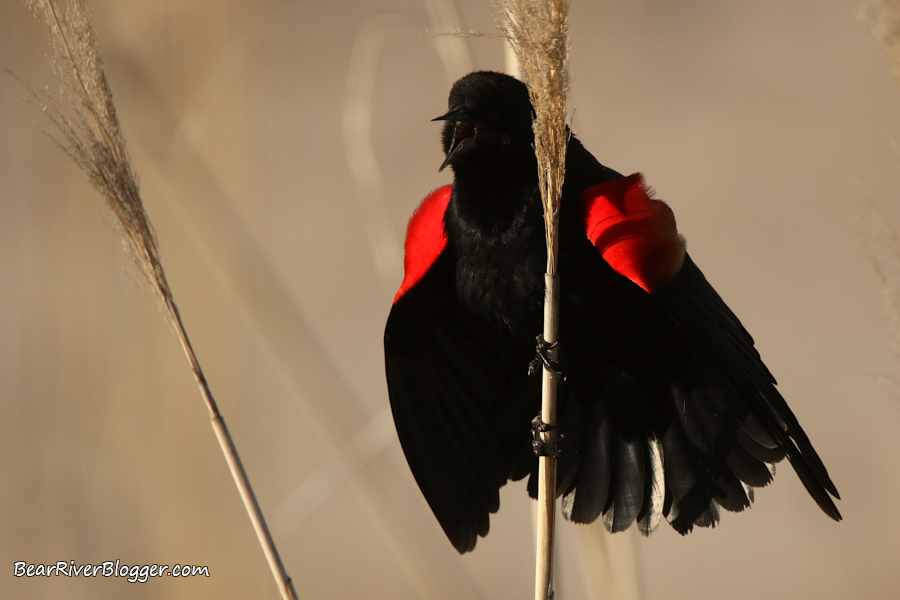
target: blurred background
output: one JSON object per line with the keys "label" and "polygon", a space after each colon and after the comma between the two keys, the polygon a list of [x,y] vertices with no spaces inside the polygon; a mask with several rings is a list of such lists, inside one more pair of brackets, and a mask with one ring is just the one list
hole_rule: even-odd
{"label": "blurred background", "polygon": [[[528,598],[534,585],[531,510],[522,482],[506,486],[489,534],[469,556],[456,555],[414,484],[394,433],[383,375],[382,331],[402,270],[401,244],[408,216],[427,192],[451,179],[440,165],[439,124],[451,83],[470,70],[506,68],[501,39],[434,37],[428,31],[494,30],[485,0],[343,0],[328,2],[269,0],[92,0],[96,28],[124,130],[176,300],[301,598]],[[786,462],[745,514],[725,514],[719,527],[681,537],[664,524],[650,539],[559,524],[558,599],[896,599],[900,585],[900,520],[893,514],[900,494],[900,395],[885,382],[898,374],[879,288],[849,216],[877,198],[890,220],[900,220],[900,97],[886,57],[858,13],[862,0],[574,1],[570,12],[573,129],[600,161],[624,173],[640,171],[674,209],[693,258],[745,324],[842,493],[840,525],[822,515]],[[277,591],[216,442],[182,351],[111,227],[100,197],[43,131],[48,127],[13,77],[0,76],[0,585],[9,598],[277,598]],[[47,63],[47,37],[23,2],[0,1],[0,62],[36,90],[60,91]],[[211,577],[151,579],[14,578],[13,563],[118,561],[129,564],[208,565]]]}

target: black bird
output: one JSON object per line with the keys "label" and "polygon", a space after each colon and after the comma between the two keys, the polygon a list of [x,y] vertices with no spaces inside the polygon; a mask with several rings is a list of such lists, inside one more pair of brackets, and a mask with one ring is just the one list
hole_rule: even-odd
{"label": "black bird", "polygon": [[[609,531],[623,531],[636,522],[643,535],[652,532],[663,517],[682,535],[696,526],[715,526],[721,508],[740,512],[753,501],[753,489],[770,483],[775,463],[787,457],[811,496],[830,518],[842,519],[832,499],[840,496],[804,431],[778,391],[751,338],[687,254],[669,206],[652,198],[639,173],[626,178],[599,163],[573,135],[569,142],[560,213],[560,361],[566,377],[559,390],[560,435],[558,474],[564,516],[584,524],[601,518]],[[461,78],[451,89],[441,137],[446,159],[454,174],[453,184],[430,193],[411,219],[406,242],[405,277],[388,318],[384,339],[389,394],[398,435],[413,474],[444,531],[460,553],[470,551],[489,528],[489,514],[499,509],[499,487],[529,475],[528,492],[535,497],[537,461],[532,445],[532,420],[540,409],[540,374],[528,375],[542,323],[546,250],[532,128],[533,110],[525,85],[509,75],[480,71]]]}

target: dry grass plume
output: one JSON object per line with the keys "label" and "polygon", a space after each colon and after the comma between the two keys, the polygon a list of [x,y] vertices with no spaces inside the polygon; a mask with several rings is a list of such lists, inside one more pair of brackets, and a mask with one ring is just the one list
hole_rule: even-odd
{"label": "dry grass plume", "polygon": [[869,0],[860,9],[858,16],[861,20],[867,23],[873,35],[883,47],[890,62],[891,71],[896,81],[900,86],[900,0]]}
{"label": "dry grass plume", "polygon": [[89,9],[83,0],[69,0],[64,9],[54,0],[30,0],[29,4],[38,20],[47,27],[52,48],[52,64],[62,83],[63,97],[60,101],[47,94],[32,94],[61,137],[53,137],[57,143],[85,173],[92,184],[103,196],[116,218],[115,223],[122,236],[126,251],[146,276],[163,302],[168,305],[172,297],[160,259],[157,240],[141,200],[137,179],[131,167],[129,156],[105,73]]}
{"label": "dry grass plume", "polygon": [[568,58],[568,20],[569,0],[505,0],[501,6],[501,27],[517,58],[523,79],[528,88],[535,111],[534,129],[536,155],[538,159],[541,191],[544,204],[548,252],[548,274],[556,273],[556,233],[559,211],[559,202],[565,171],[565,160],[568,135],[566,126],[567,114],[567,96],[569,85]]}
{"label": "dry grass plume", "polygon": [[136,176],[132,168],[103,64],[89,8],[84,0],[65,0],[64,7],[56,0],[28,0],[36,18],[47,27],[53,52],[53,66],[62,83],[63,97],[60,101],[47,94],[32,93],[32,97],[55,126],[57,143],[85,173],[90,181],[101,194],[115,217],[114,224],[121,234],[126,251],[146,277],[161,303],[164,315],[173,325],[189,361],[202,396],[209,411],[213,427],[284,600],[296,600],[296,593],[275,546],[231,436],[214,400],[202,369],[190,343],[165,275],[154,230],[144,209]]}

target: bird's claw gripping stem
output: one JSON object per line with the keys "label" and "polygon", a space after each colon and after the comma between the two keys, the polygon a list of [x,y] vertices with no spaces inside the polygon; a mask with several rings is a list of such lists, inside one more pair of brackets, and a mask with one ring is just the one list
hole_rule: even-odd
{"label": "bird's claw gripping stem", "polygon": [[540,413],[532,421],[532,431],[533,439],[532,444],[535,455],[545,457],[558,458],[561,453],[557,446],[557,440],[544,440],[541,435],[543,433],[557,430],[559,425],[553,424],[553,425],[545,423],[542,418]]}
{"label": "bird's claw gripping stem", "polygon": [[560,362],[551,360],[549,355],[549,351],[559,348],[559,341],[548,343],[540,333],[536,338],[536,357],[529,363],[528,376],[532,375],[538,371],[543,366],[556,373],[563,374],[562,366]]}

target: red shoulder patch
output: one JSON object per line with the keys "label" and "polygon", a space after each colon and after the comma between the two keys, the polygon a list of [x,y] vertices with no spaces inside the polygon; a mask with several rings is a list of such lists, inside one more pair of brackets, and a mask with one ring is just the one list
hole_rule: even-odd
{"label": "red shoulder patch", "polygon": [[446,247],[447,239],[443,220],[451,195],[452,185],[446,185],[435,190],[426,197],[410,218],[405,245],[405,257],[404,261],[405,277],[394,299],[394,304],[410,289],[419,282]]}
{"label": "red shoulder patch", "polygon": [[586,234],[608,263],[618,272],[651,293],[671,279],[681,269],[686,249],[685,240],[677,231],[673,212],[665,202],[651,198],[651,194],[640,173],[588,187],[584,193]]}

